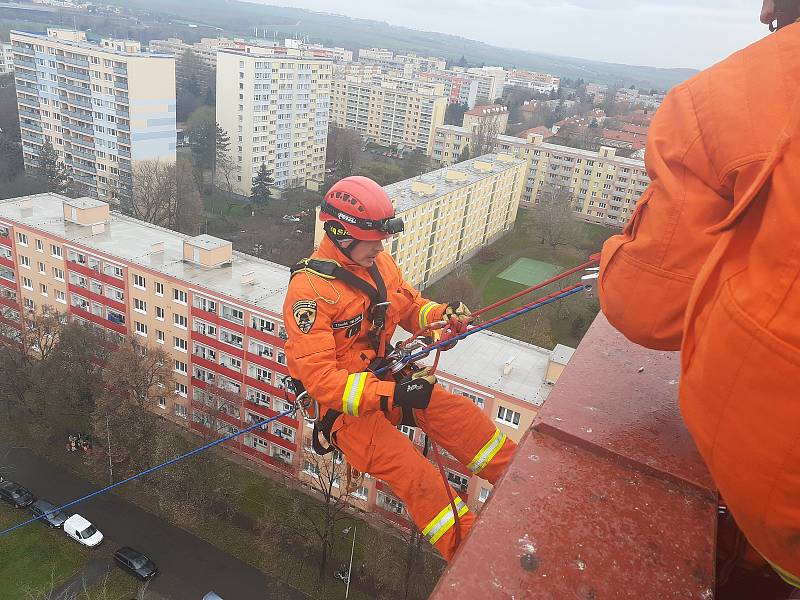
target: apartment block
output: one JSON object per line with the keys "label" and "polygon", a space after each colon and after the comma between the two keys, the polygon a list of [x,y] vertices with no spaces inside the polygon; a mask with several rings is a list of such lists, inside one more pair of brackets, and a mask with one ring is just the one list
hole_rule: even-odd
{"label": "apartment block", "polygon": [[13,47],[11,43],[0,43],[0,74],[11,73],[14,71],[13,53]]}
{"label": "apartment block", "polygon": [[509,114],[506,106],[497,104],[484,105],[476,106],[465,113],[462,122],[462,126],[470,131],[474,131],[483,129],[485,131],[489,130],[499,134],[505,133],[508,122]]}
{"label": "apartment block", "polygon": [[406,148],[416,149],[429,155],[432,147],[433,134],[436,127],[443,124],[447,103],[442,86],[419,81],[394,78],[386,78],[379,82],[366,81],[361,78],[347,76],[333,81],[331,120],[336,126],[356,129],[365,139],[388,146],[401,145]]}
{"label": "apartment block", "polygon": [[271,48],[248,47],[244,50],[219,50],[217,60],[217,89],[216,120],[231,137],[230,157],[237,169],[234,176],[234,192],[249,197],[253,181],[262,163],[270,171],[276,187],[285,188],[308,185],[313,187],[323,182],[327,136],[331,106],[332,62],[327,59],[276,54]]}
{"label": "apartment block", "polygon": [[395,55],[392,51],[385,49],[371,48],[358,50],[358,61],[363,64],[380,66],[386,73],[397,72],[398,76],[411,77],[418,72],[445,69],[446,60],[438,57],[424,57],[412,53]]}
{"label": "apartment block", "polygon": [[[600,224],[621,226],[628,222],[642,194],[650,182],[643,160],[619,156],[617,148],[602,146],[596,151],[586,150],[544,142],[541,134],[530,134],[526,139],[498,134],[495,146],[497,151],[514,155],[527,163],[527,173],[520,203],[522,208],[534,208],[539,202],[538,198],[546,186],[555,186],[568,189],[574,198],[576,215],[585,220]],[[471,143],[471,133],[467,128],[448,125],[437,127],[431,157],[436,165],[451,165],[457,163],[463,149]]]}
{"label": "apartment block", "polygon": [[[219,49],[226,48],[240,48],[246,46],[244,42],[221,37],[219,38],[204,38],[193,44],[187,43],[178,38],[169,38],[165,40],[152,40],[147,44],[151,52],[174,56],[176,60],[178,81],[183,82],[186,77],[184,63],[184,55],[187,50],[191,51],[205,70],[212,73],[216,68],[216,55]],[[202,78],[198,83],[202,84],[208,79]]]}
{"label": "apartment block", "polygon": [[[405,221],[405,231],[391,238],[386,248],[398,263],[408,281],[417,287],[424,288],[444,276],[484,246],[493,242],[511,229],[515,221],[526,170],[525,161],[503,153],[483,156],[383,187],[395,205],[396,213]],[[318,221],[315,233],[315,245],[319,244],[325,232]]]}
{"label": "apartment block", "polygon": [[141,52],[138,41],[103,39],[100,44],[88,43],[84,32],[49,29],[46,35],[12,31],[16,86],[25,168],[30,171],[36,168],[40,149],[46,140],[52,144],[65,166],[73,187],[86,195],[120,205],[131,199],[134,162],[143,160],[176,161],[175,62],[174,57]]}
{"label": "apartment block", "polygon": [[464,104],[471,108],[475,107],[478,97],[478,82],[467,74],[447,71],[427,71],[416,74],[418,79],[442,84],[444,92],[448,99],[448,104]]}
{"label": "apartment block", "polygon": [[[30,311],[56,310],[104,334],[111,342],[133,335],[145,346],[162,349],[169,355],[175,378],[175,390],[166,390],[155,411],[183,427],[205,434],[228,434],[287,409],[285,338],[281,312],[289,277],[288,268],[233,251],[230,242],[206,235],[190,237],[109,210],[108,204],[89,198],[72,199],[51,193],[0,201],[0,334],[14,336]],[[531,423],[567,357],[561,346],[551,352],[489,332],[470,336],[441,357],[437,375],[444,387],[470,398],[512,439],[519,440]],[[402,191],[392,194],[413,229],[406,232],[402,247],[393,250],[408,268],[424,257],[408,253],[416,237],[435,238],[455,256],[454,234],[475,230],[463,239],[478,243],[492,230],[495,214],[501,214],[501,228],[513,222],[513,206],[505,207],[521,172],[511,157],[489,156],[457,169],[466,180],[457,183],[428,177],[425,186],[441,185],[438,191]],[[229,450],[251,458],[254,463],[302,480],[313,474],[313,462],[309,461],[311,428],[299,419],[284,416],[263,430],[258,429],[224,444]],[[385,484],[367,476],[356,493],[355,505],[406,525],[404,506]],[[448,455],[444,456],[447,478],[475,510],[487,498],[491,486]],[[407,427],[403,431],[422,448],[425,434]],[[485,204],[493,204],[500,209],[487,211]]]}
{"label": "apartment block", "polygon": [[491,103],[496,99],[502,96],[503,92],[508,76],[508,71],[501,67],[493,66],[483,66],[485,67],[468,68],[467,73],[474,77],[478,84],[478,100]]}
{"label": "apartment block", "polygon": [[512,70],[508,75],[506,82],[506,86],[522,87],[543,93],[548,93],[553,91],[557,91],[560,85],[560,78],[547,73],[532,72],[523,70]]}

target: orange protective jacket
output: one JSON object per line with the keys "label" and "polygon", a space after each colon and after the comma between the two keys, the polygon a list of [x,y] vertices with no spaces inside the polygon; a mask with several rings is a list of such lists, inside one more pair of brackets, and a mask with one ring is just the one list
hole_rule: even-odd
{"label": "orange protective jacket", "polygon": [[[380,396],[388,398],[388,409],[392,408],[394,382],[381,380],[365,370],[377,354],[370,345],[367,333],[370,327],[369,312],[370,300],[365,293],[337,280],[327,279],[302,270],[292,277],[284,303],[283,314],[289,338],[285,347],[291,376],[300,380],[313,398],[326,408],[337,410],[352,416],[364,415],[381,409]],[[398,325],[413,333],[441,318],[446,305],[427,300],[404,280],[397,265],[388,253],[382,251],[376,259],[378,269],[384,281],[389,304],[384,334],[389,340]],[[368,270],[355,264],[338,250],[326,236],[312,258],[335,261],[362,279],[374,286]]]}
{"label": "orange protective jacket", "polygon": [[648,138],[646,164],[652,182],[623,234],[609,239],[603,248],[599,286],[602,309],[612,324],[633,341],[651,348],[682,351],[680,398],[682,414],[724,498],[749,541],[790,581],[800,586],[800,444],[800,24],[794,24],[741,51],[672,90],[654,119]]}

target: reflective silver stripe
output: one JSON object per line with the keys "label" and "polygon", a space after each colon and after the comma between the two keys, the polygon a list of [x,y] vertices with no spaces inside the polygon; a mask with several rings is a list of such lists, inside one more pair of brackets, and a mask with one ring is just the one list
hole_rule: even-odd
{"label": "reflective silver stripe", "polygon": [[502,433],[497,429],[487,444],[483,446],[472,461],[467,465],[470,470],[476,474],[483,470],[500,450],[504,444],[507,438],[506,434]]}
{"label": "reflective silver stripe", "polygon": [[[429,523],[422,532],[425,537],[431,544],[435,544],[455,523],[452,507],[449,502],[448,505],[435,517]],[[461,498],[456,496],[454,503],[459,517],[463,516],[468,512],[468,508]]]}
{"label": "reflective silver stripe", "polygon": [[351,416],[358,416],[360,401],[363,390],[367,377],[367,373],[362,372],[349,375],[344,391],[342,399],[342,412]]}
{"label": "reflective silver stripe", "polygon": [[424,329],[428,325],[427,320],[428,316],[432,309],[439,305],[434,302],[429,302],[420,309],[419,316],[419,321],[420,329]]}

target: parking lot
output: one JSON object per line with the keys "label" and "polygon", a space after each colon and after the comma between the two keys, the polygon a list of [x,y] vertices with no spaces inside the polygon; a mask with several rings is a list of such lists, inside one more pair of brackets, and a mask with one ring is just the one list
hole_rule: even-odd
{"label": "parking lot", "polygon": [[[266,591],[281,591],[280,598],[305,599],[305,595],[269,578],[263,573],[206,542],[111,494],[104,494],[67,510],[68,514],[79,513],[103,532],[104,540],[100,546],[85,551],[76,541],[69,540],[63,531],[54,528],[47,532],[59,540],[66,539],[65,551],[88,552],[91,558],[87,568],[103,571],[103,565],[111,566],[111,553],[121,546],[130,546],[148,555],[157,565],[160,574],[151,582],[152,599],[199,600],[212,589],[226,600],[240,600],[270,597]],[[47,462],[26,448],[11,448],[0,444],[3,470],[7,478],[23,485],[35,495],[59,505],[93,491],[94,486]],[[31,513],[25,508],[16,509],[20,522],[31,518]],[[14,531],[4,541],[13,543]],[[34,523],[27,526],[45,528],[44,524]],[[41,585],[40,581],[31,581],[30,586]],[[186,520],[193,519],[193,514],[186,514]]]}

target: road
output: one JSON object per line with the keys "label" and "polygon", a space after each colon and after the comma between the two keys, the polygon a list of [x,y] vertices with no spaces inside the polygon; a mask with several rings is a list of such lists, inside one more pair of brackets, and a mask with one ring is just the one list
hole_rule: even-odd
{"label": "road", "polygon": [[[77,512],[91,521],[106,537],[98,551],[107,555],[120,546],[129,545],[149,555],[158,566],[160,573],[148,588],[162,598],[172,600],[201,600],[206,593],[213,590],[225,600],[266,600],[278,594],[280,598],[306,600],[308,596],[268,577],[264,573],[189,533],[171,525],[159,518],[112,494],[104,494],[68,509],[68,515]],[[0,454],[7,477],[29,488],[33,494],[60,505],[94,491],[97,487],[46,461],[27,448],[9,447],[0,442]],[[20,511],[20,520],[30,517],[27,511]],[[53,531],[53,535],[64,535],[63,532]],[[186,514],[187,520],[194,517],[190,514]],[[38,522],[28,527],[39,527]]]}

